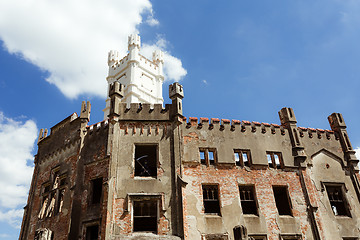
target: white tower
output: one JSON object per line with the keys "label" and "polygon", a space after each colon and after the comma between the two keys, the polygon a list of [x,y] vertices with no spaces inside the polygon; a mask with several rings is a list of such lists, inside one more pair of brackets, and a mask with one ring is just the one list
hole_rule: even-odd
{"label": "white tower", "polygon": [[[128,37],[128,54],[120,60],[118,52],[113,50],[109,52],[108,59],[109,72],[107,77],[108,89],[111,84],[116,81],[124,85],[124,96],[121,101],[128,104],[133,103],[163,104],[162,89],[162,84],[164,80],[163,71],[163,51],[157,50],[153,53],[153,57],[152,61],[139,54],[141,45],[140,36],[133,34]],[[106,107],[104,110],[104,120],[108,117],[110,106],[110,98],[108,97],[106,101]]]}

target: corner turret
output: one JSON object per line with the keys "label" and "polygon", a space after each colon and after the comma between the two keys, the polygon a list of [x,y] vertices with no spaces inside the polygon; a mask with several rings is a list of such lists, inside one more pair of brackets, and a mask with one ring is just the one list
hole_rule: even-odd
{"label": "corner turret", "polygon": [[169,85],[169,97],[172,101],[172,108],[174,112],[173,113],[174,116],[182,116],[183,112],[182,111],[182,100],[184,96],[183,88],[182,84],[181,86],[178,82],[172,83],[174,84]]}

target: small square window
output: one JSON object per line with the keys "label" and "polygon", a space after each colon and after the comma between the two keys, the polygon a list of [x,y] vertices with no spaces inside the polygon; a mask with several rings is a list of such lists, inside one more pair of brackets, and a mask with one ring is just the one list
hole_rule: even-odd
{"label": "small square window", "polygon": [[326,189],[331,207],[332,210],[335,216],[346,216],[351,217],[347,201],[346,200],[344,195],[343,188],[341,185],[334,185],[328,184],[327,186],[326,184]]}
{"label": "small square window", "polygon": [[210,148],[201,148],[199,149],[200,157],[201,164],[208,166],[211,165],[215,165],[217,160],[216,151],[216,149]]}
{"label": "small square window", "polygon": [[288,215],[292,216],[292,213],[290,199],[288,193],[287,187],[285,186],[273,186],[273,188],[274,196],[275,200],[279,215]]}
{"label": "small square window", "polygon": [[133,225],[134,232],[150,232],[157,233],[157,226],[158,204],[158,200],[147,200],[143,199],[145,200],[134,200],[133,203],[133,211],[134,223],[133,221],[134,227]]}
{"label": "small square window", "polygon": [[157,146],[155,145],[135,145],[135,176],[150,177],[156,177],[157,175]]}
{"label": "small square window", "polygon": [[243,213],[244,214],[252,214],[257,215],[258,213],[257,205],[255,195],[255,190],[254,186],[239,186],[239,190],[241,205]]}
{"label": "small square window", "polygon": [[274,168],[283,168],[283,161],[281,152],[272,152],[268,151],[267,153],[266,151],[267,159],[269,167]]}
{"label": "small square window", "polygon": [[202,186],[203,192],[203,200],[205,212],[205,214],[215,214],[220,215],[220,205],[218,191],[218,186],[216,185],[204,185]]}
{"label": "small square window", "polygon": [[251,158],[250,150],[234,149],[235,164],[238,166],[242,166],[242,167],[251,165],[250,164]]}

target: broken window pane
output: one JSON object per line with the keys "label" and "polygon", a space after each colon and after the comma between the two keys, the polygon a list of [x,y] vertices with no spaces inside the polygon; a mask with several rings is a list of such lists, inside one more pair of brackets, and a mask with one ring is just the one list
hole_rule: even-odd
{"label": "broken window pane", "polygon": [[240,157],[240,153],[236,152],[234,153],[235,161],[235,162],[237,166],[241,166]]}
{"label": "broken window pane", "polygon": [[248,152],[242,152],[242,157],[244,165],[245,166],[249,166]]}
{"label": "broken window pane", "polygon": [[255,190],[253,186],[239,186],[239,189],[241,204],[243,212],[243,214],[252,214],[256,215],[258,214],[256,201],[255,196]]}
{"label": "broken window pane", "polygon": [[275,200],[279,215],[291,215],[292,217],[292,213],[290,204],[290,200],[288,195],[288,191],[286,186],[273,186],[273,188],[274,196]]}
{"label": "broken window pane", "polygon": [[238,149],[234,149],[235,162],[237,166],[249,166],[250,164],[251,159],[250,156],[250,150]]}
{"label": "broken window pane", "polygon": [[208,152],[209,163],[210,165],[214,165],[215,163],[215,156],[214,151],[210,150]]}
{"label": "broken window pane", "polygon": [[91,225],[93,226],[88,226],[86,229],[86,240],[98,240],[99,236],[99,226],[97,225]]}
{"label": "broken window pane", "polygon": [[134,228],[134,232],[139,231],[143,231],[157,233],[157,219],[158,207],[157,200],[135,200],[137,201],[133,201],[133,206]]}
{"label": "broken window pane", "polygon": [[282,160],[282,154],[279,152],[266,152],[267,156],[267,160],[269,165],[269,167],[274,168],[282,168],[283,165]]}
{"label": "broken window pane", "polygon": [[329,185],[331,186],[326,186],[326,188],[331,207],[334,214],[334,215],[341,216],[347,216],[351,217],[350,212],[347,206],[347,203],[343,194],[342,186],[333,186]]}
{"label": "broken window pane", "polygon": [[92,189],[92,193],[91,202],[93,204],[97,204],[101,202],[102,188],[103,182],[102,178],[99,178],[91,180]]}
{"label": "broken window pane", "polygon": [[218,191],[218,186],[216,185],[203,185],[203,200],[205,212],[207,214],[216,214],[220,215],[220,205]]}
{"label": "broken window pane", "polygon": [[205,156],[205,151],[200,150],[200,156],[201,164],[202,164],[206,165],[206,156],[205,158],[206,154]]}
{"label": "broken window pane", "polygon": [[152,177],[156,177],[157,175],[157,146],[155,145],[136,145],[135,148],[135,176]]}

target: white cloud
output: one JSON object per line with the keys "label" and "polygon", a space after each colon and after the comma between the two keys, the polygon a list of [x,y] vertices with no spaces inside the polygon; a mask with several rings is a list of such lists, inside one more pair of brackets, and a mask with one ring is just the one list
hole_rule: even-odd
{"label": "white cloud", "polygon": [[167,80],[180,81],[187,73],[186,69],[183,68],[181,60],[173,56],[167,51],[166,50],[168,47],[168,42],[162,37],[158,36],[157,42],[154,44],[143,44],[141,51],[142,54],[151,60],[152,52],[157,49],[161,49],[164,53],[164,74],[165,80]]}
{"label": "white cloud", "polygon": [[[4,43],[5,48],[10,52],[18,55],[49,73],[47,81],[57,86],[64,95],[70,98],[75,98],[80,94],[90,94],[104,97],[106,93],[107,56],[108,50],[115,49],[125,56],[127,49],[127,36],[132,33],[138,33],[137,27],[143,20],[145,16],[145,22],[151,26],[160,24],[153,16],[152,6],[149,0],[107,0],[103,1],[87,0],[66,0],[60,1],[38,0],[13,0],[11,1],[0,1],[0,38]],[[168,62],[168,71],[176,71],[168,76],[178,80],[178,76],[182,74],[178,67],[181,61],[173,56],[165,55]]]}
{"label": "white cloud", "polygon": [[203,79],[202,81],[206,86],[208,84],[207,80]]}
{"label": "white cloud", "polygon": [[[0,221],[2,221],[6,222],[15,228],[20,228],[23,215],[23,209],[12,209],[4,213],[2,212],[0,212]],[[5,234],[0,234],[0,237],[9,237],[9,235]]]}
{"label": "white cloud", "polygon": [[360,160],[360,147],[358,147],[355,149],[356,153],[355,154],[357,159]]}
{"label": "white cloud", "polygon": [[26,163],[33,160],[32,151],[37,135],[37,127],[34,121],[30,120],[23,122],[5,117],[1,111],[0,114],[0,195],[0,221],[4,221],[17,226],[21,221],[22,213],[23,209],[15,209],[19,207],[23,207],[26,204],[33,168]]}

